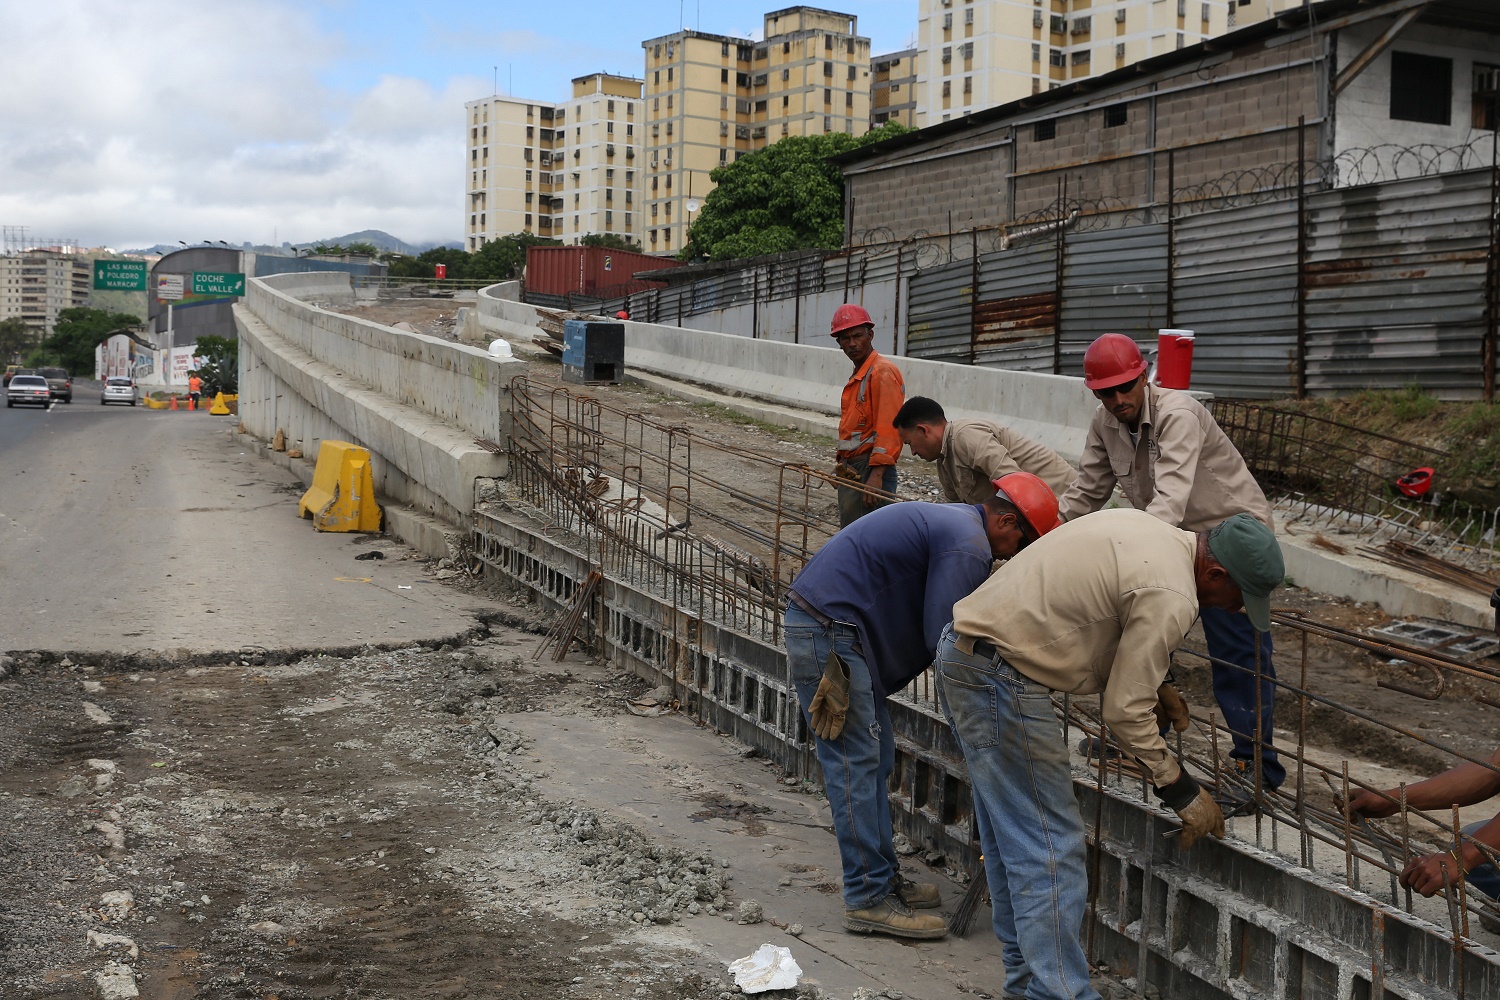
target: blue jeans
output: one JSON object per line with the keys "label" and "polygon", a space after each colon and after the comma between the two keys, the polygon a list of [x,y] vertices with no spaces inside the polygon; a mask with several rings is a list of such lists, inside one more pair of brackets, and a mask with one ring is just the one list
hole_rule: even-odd
{"label": "blue jeans", "polygon": [[940,703],[964,754],[973,790],[976,818],[993,905],[993,928],[1001,943],[1007,994],[1034,1000],[1098,1000],[1080,937],[1088,896],[1084,824],[1074,794],[1069,756],[1048,688],[1021,675],[1001,658],[962,652],[950,624],[939,643],[936,660]]}
{"label": "blue jeans", "polygon": [[[790,675],[820,763],[842,861],[845,907],[861,910],[881,902],[894,888],[899,865],[892,840],[892,820],[887,788],[895,763],[895,743],[887,707],[875,702],[869,670],[852,626],[835,623],[827,627],[793,604],[784,613],[784,631]],[[812,734],[808,709],[822,679],[829,652],[834,648],[848,665],[850,674],[849,706],[843,730],[834,740],[826,741]]]}
{"label": "blue jeans", "polygon": [[[840,517],[840,527],[846,527],[865,514],[893,501],[878,499],[870,506],[865,506],[866,493],[857,489],[839,486],[837,492]],[[891,465],[886,467],[878,488],[888,493],[895,494],[899,485],[895,466]],[[843,461],[858,473],[862,483],[869,473],[868,455],[855,458],[847,458]]]}
{"label": "blue jeans", "polygon": [[[1494,863],[1486,862],[1475,867],[1467,874],[1466,879],[1469,885],[1496,900],[1500,900],[1500,872]],[[1488,823],[1490,820],[1481,820],[1464,826],[1462,832],[1467,835],[1471,836]]]}
{"label": "blue jeans", "polygon": [[1254,734],[1256,730],[1256,641],[1260,642],[1261,698],[1260,724],[1263,786],[1267,791],[1280,787],[1287,775],[1273,746],[1273,715],[1276,687],[1270,633],[1259,633],[1245,614],[1205,607],[1201,609],[1201,620],[1210,657],[1243,667],[1239,669],[1216,662],[1210,664],[1214,695],[1232,736],[1231,760],[1250,762],[1255,758]]}

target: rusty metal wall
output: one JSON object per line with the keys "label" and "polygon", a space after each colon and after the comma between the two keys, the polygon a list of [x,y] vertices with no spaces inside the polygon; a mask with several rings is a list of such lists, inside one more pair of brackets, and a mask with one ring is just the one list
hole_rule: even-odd
{"label": "rusty metal wall", "polygon": [[1037,372],[1052,372],[1057,311],[1055,242],[1049,240],[980,256],[980,301],[977,307],[975,330],[976,363],[986,366]]}
{"label": "rusty metal wall", "polygon": [[1157,329],[1167,326],[1168,240],[1165,224],[1147,224],[1112,230],[1066,234],[1064,245],[1063,293],[1061,297],[1061,374],[1082,376],[1082,355],[1090,343],[1103,333],[1116,332],[1132,336],[1145,347],[1155,343]]}
{"label": "rusty metal wall", "polygon": [[1478,397],[1484,388],[1483,344],[1486,328],[1486,282],[1490,244],[1491,171],[1479,170],[1316,193],[1308,198],[1306,383],[1309,393],[1347,392],[1367,388],[1398,388],[1412,383],[1451,396]]}
{"label": "rusty metal wall", "polygon": [[1293,392],[1297,342],[1297,202],[1293,199],[1223,209],[1178,219],[1174,225],[1173,326],[1195,330],[1193,386],[1229,398],[1264,398],[1289,395]]}

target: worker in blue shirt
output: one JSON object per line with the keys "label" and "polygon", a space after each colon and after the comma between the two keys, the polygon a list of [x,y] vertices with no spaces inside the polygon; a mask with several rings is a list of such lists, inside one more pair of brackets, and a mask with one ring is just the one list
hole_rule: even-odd
{"label": "worker in blue shirt", "polygon": [[948,926],[940,916],[913,912],[941,905],[937,886],[911,882],[900,875],[886,785],[894,767],[894,738],[885,700],[929,667],[954,605],[987,579],[994,559],[1007,559],[1058,524],[1058,499],[1042,479],[1028,472],[1015,472],[996,480],[996,495],[977,505],[904,502],[873,510],[832,537],[797,576],[789,592],[784,617],[789,673],[815,742],[842,860],[846,930],[922,939],[944,937]]}

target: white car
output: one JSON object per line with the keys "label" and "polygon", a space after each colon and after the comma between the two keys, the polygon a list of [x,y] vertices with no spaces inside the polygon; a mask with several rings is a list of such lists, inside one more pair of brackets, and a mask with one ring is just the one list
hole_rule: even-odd
{"label": "white car", "polygon": [[13,407],[18,403],[34,403],[45,407],[50,405],[53,398],[51,389],[46,378],[38,374],[13,376],[7,388],[7,397],[6,404],[8,408]]}
{"label": "white car", "polygon": [[129,377],[110,377],[105,379],[101,393],[100,401],[101,405],[111,402],[127,402],[134,407],[137,401],[134,383]]}

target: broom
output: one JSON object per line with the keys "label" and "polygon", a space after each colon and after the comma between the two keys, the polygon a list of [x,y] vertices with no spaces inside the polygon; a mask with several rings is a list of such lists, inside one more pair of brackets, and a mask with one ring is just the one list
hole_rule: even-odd
{"label": "broom", "polygon": [[981,904],[989,902],[989,890],[982,854],[970,870],[970,882],[950,922],[950,931],[959,938],[968,937],[975,916]]}

